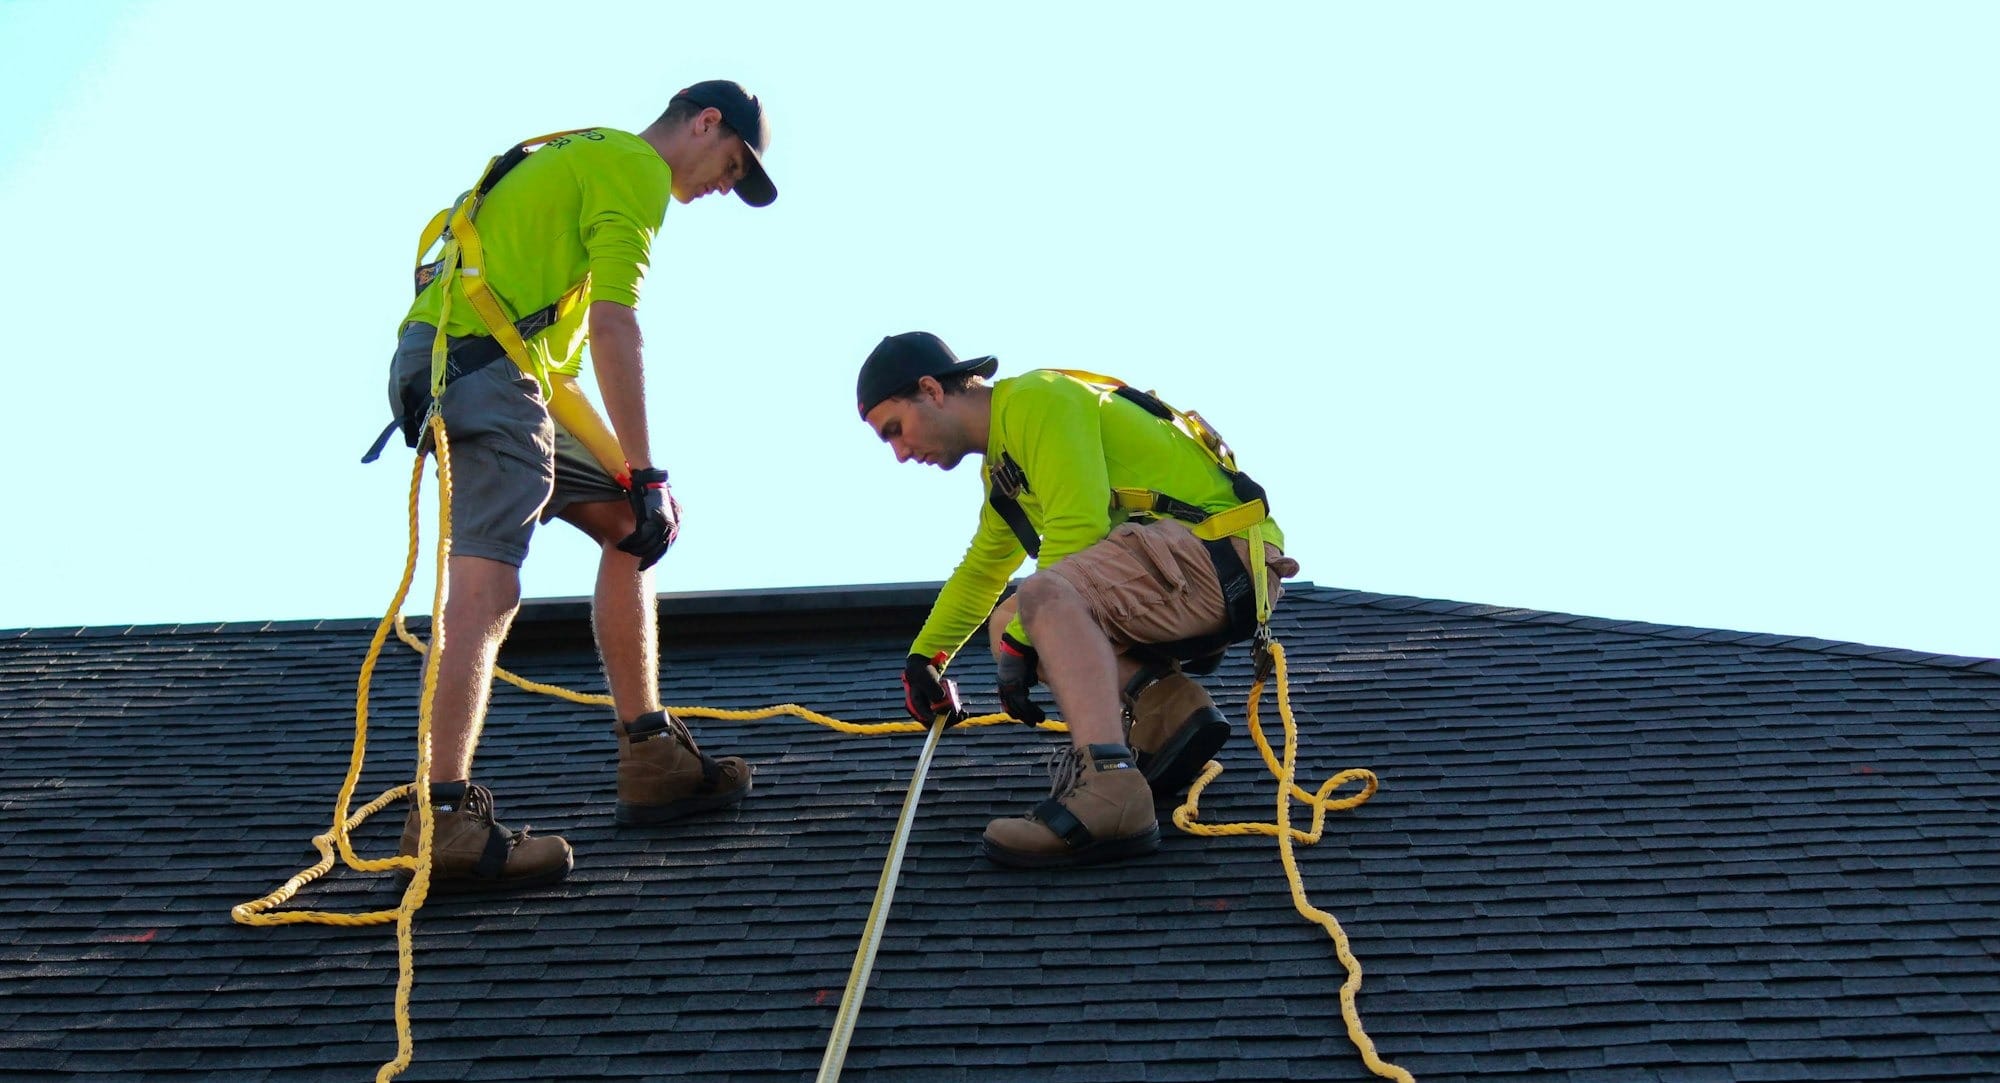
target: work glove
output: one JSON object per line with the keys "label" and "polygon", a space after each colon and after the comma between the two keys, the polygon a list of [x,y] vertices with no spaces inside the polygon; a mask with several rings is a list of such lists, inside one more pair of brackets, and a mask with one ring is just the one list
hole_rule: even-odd
{"label": "work glove", "polygon": [[1024,723],[1035,725],[1046,720],[1046,713],[1030,698],[1029,691],[1038,681],[1038,651],[1003,632],[998,659],[998,690],[1000,699],[1007,714]]}
{"label": "work glove", "polygon": [[941,650],[931,659],[915,653],[908,655],[902,679],[905,693],[905,707],[909,714],[919,722],[929,726],[939,714],[948,714],[950,724],[965,720],[966,714],[959,702],[955,685],[941,677],[940,669],[947,663],[948,655]]}
{"label": "work glove", "polygon": [[616,544],[619,550],[640,558],[640,571],[648,569],[658,562],[678,536],[680,509],[671,492],[667,471],[649,467],[634,469],[630,473],[627,494],[636,522],[635,531]]}

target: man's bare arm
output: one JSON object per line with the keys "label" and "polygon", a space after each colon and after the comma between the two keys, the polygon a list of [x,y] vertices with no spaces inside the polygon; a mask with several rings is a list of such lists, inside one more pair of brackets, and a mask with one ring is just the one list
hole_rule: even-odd
{"label": "man's bare arm", "polygon": [[642,338],[634,308],[611,301],[592,301],[588,314],[590,345],[598,384],[604,398],[605,410],[629,466],[636,469],[652,466],[645,402]]}

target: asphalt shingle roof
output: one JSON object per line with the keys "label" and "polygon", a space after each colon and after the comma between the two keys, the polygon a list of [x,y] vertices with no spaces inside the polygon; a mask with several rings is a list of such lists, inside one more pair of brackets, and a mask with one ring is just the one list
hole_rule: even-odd
{"label": "asphalt shingle roof", "polygon": [[[1670,627],[1302,587],[1280,607],[1308,785],[1350,765],[1375,769],[1383,788],[1300,854],[1311,900],[1340,917],[1367,972],[1359,1007],[1381,1054],[1427,1081],[1506,1078],[1571,1081],[2000,1080],[2000,663],[1801,639]],[[0,631],[0,1079],[363,1080],[394,1053],[395,940],[389,926],[243,928],[228,913],[311,863],[351,749],[354,680],[372,621]],[[757,765],[757,789],[740,809],[663,829],[615,829],[608,714],[499,686],[477,765],[506,822],[566,834],[578,853],[572,880],[539,894],[427,903],[417,923],[414,1080],[578,1078],[797,1081],[814,1075],[921,737],[847,737],[801,721],[696,722],[706,745]],[[974,851],[985,819],[1026,809],[1047,789],[1039,762],[1052,737],[1013,726],[952,732],[941,742],[845,1077],[857,1081],[1370,1080],[1339,1019],[1340,969],[1326,935],[1294,913],[1271,839],[1168,836],[1156,858],[1097,870],[1027,873],[989,867]],[[663,681],[670,703],[745,708],[792,700],[853,721],[897,718],[896,668],[930,591],[915,586],[667,597]],[[601,685],[580,604],[530,604],[502,661],[527,677],[594,691]],[[378,677],[360,802],[408,778],[419,661],[393,641]],[[1239,726],[1203,819],[1269,820],[1273,787],[1240,729],[1248,663],[1237,654],[1212,683]],[[394,906],[392,879],[338,869],[292,905],[360,912]],[[977,711],[994,710],[990,664],[971,651],[957,669]],[[392,852],[400,805],[356,833],[364,854]]]}

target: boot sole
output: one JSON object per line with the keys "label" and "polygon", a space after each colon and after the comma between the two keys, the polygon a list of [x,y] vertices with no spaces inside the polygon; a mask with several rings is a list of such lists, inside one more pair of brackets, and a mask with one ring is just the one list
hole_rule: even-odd
{"label": "boot sole", "polygon": [[1205,717],[1186,725],[1159,751],[1136,761],[1146,777],[1157,801],[1169,801],[1185,792],[1207,763],[1227,742],[1230,735],[1230,724],[1218,711],[1208,708],[1198,712]]}
{"label": "boot sole", "polygon": [[[450,896],[500,894],[529,890],[549,886],[565,880],[573,869],[573,853],[561,867],[531,876],[487,879],[475,877],[439,879],[434,876],[428,886],[428,894]],[[405,889],[413,876],[409,871],[399,871],[397,875]]]}
{"label": "boot sole", "polygon": [[1052,853],[1018,851],[999,846],[982,837],[982,854],[997,865],[1018,868],[1078,867],[1107,863],[1150,854],[1157,850],[1160,842],[1160,832],[1156,825],[1137,835],[1100,841],[1081,848]]}
{"label": "boot sole", "polygon": [[616,804],[615,823],[626,826],[644,826],[661,824],[706,811],[733,805],[741,801],[751,790],[754,784],[754,778],[746,778],[744,785],[737,789],[720,793],[686,798],[663,805],[641,805],[621,801]]}

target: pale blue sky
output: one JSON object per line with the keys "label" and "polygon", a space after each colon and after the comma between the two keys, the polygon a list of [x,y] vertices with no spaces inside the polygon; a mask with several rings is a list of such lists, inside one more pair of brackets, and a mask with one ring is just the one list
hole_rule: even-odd
{"label": "pale blue sky", "polygon": [[[851,412],[854,367],[882,334],[923,327],[1012,371],[1063,365],[1118,373],[1214,420],[1263,483],[1311,581],[1374,591],[2000,656],[2000,571],[1995,571],[1996,292],[2000,6],[1987,3],[1258,3],[774,4],[749,24],[725,5],[113,3],[0,0],[0,291],[13,318],[0,627],[377,615],[400,569],[408,452],[366,468],[355,461],[386,416],[383,377],[419,226],[510,142],[583,124],[641,128],[686,81],[736,77],[767,100],[780,201],[765,212],[715,198],[670,211],[643,302],[656,451],[671,468],[689,521],[657,584],[666,591],[942,579],[963,549],[979,501],[976,474],[898,465]],[[524,577],[531,598],[588,593],[595,554],[560,526],[539,534]]]}

